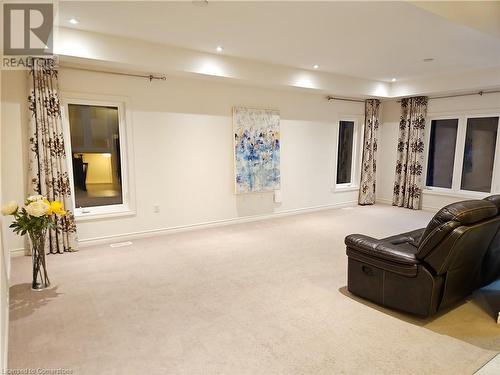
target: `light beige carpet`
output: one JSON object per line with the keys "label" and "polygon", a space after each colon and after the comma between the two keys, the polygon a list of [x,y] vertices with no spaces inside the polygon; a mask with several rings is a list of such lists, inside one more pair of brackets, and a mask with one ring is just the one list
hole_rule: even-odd
{"label": "light beige carpet", "polygon": [[380,205],[381,206],[330,210],[270,220],[136,240],[132,247],[114,248],[103,246],[82,249],[79,253],[48,257],[48,266],[54,288],[38,293],[30,291],[30,258],[15,258],[12,265],[11,312],[9,366],[16,368],[69,368],[76,374],[373,374],[472,374],[500,351],[500,329],[492,318],[488,300],[498,291],[480,293],[472,300],[431,321],[420,320],[380,308],[352,297],[346,291],[346,260],[343,238],[349,233],[358,232],[381,237],[424,226],[433,214]]}

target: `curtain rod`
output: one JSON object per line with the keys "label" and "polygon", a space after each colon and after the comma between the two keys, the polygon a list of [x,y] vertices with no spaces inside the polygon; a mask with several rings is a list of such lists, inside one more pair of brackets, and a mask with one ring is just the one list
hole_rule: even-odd
{"label": "curtain rod", "polygon": [[356,99],[344,98],[329,96],[328,96],[325,98],[329,101],[334,100],[343,101],[358,102],[363,103],[366,101],[364,100]]}
{"label": "curtain rod", "polygon": [[137,74],[120,72],[103,70],[94,69],[77,67],[66,66],[62,66],[62,68],[67,69],[79,70],[93,72],[110,74],[117,75],[134,77],[141,78],[145,78],[149,79],[150,82],[154,80],[160,80],[165,81],[166,79],[166,75],[162,74],[163,75],[145,74]]}
{"label": "curtain rod", "polygon": [[[482,91],[468,93],[454,94],[438,96],[433,97],[429,97],[429,99],[440,99],[458,97],[468,96],[479,95],[481,96],[487,94],[500,93],[500,90],[492,90],[488,91],[480,90]],[[366,101],[364,100],[356,99],[344,98],[329,96],[325,97],[328,101],[333,100],[345,101],[356,102],[364,103]],[[397,100],[397,102],[401,102],[401,98],[400,100]]]}
{"label": "curtain rod", "polygon": [[[500,93],[500,90],[492,90],[490,91],[482,91],[466,93],[445,95],[441,96],[429,97],[429,100],[438,99],[450,98],[468,96],[480,95],[481,96],[487,94]],[[401,103],[401,100],[396,101]]]}

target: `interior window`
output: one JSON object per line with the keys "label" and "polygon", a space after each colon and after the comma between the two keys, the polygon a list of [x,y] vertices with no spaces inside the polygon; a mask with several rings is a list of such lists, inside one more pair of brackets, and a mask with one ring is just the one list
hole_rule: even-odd
{"label": "interior window", "polygon": [[346,184],[352,182],[352,161],[353,153],[354,131],[354,121],[340,121],[339,124],[338,157],[337,160],[337,173],[336,184]]}
{"label": "interior window", "polygon": [[481,118],[469,118],[467,122],[465,146],[462,172],[461,189],[466,190],[482,192],[490,192],[491,188],[498,126],[499,117],[485,117]]}
{"label": "interior window", "polygon": [[71,149],[75,198],[75,207],[80,208],[123,204],[121,163],[120,152],[119,112],[117,107],[73,104],[68,104],[68,111],[71,139]]}
{"label": "interior window", "polygon": [[452,188],[453,173],[458,126],[458,119],[442,119],[438,120],[432,120],[431,125],[428,160],[427,169],[426,186],[440,187],[445,188]]}

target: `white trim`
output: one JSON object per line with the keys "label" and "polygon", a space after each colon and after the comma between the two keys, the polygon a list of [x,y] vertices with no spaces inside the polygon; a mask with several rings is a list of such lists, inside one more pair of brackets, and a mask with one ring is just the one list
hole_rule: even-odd
{"label": "white trim", "polygon": [[225,226],[228,225],[245,223],[263,220],[267,220],[287,216],[313,212],[330,209],[355,206],[357,205],[357,200],[353,200],[340,203],[336,203],[288,210],[270,214],[231,218],[206,222],[169,227],[133,232],[97,237],[84,239],[78,241],[80,247],[86,247],[95,245],[106,244],[119,241],[124,241],[141,238],[149,237],[157,235],[162,235],[194,230]]}
{"label": "white trim", "polygon": [[[135,203],[134,174],[133,159],[132,126],[129,97],[110,95],[104,95],[88,93],[68,92],[61,92],[63,115],[63,122],[66,151],[67,155],[72,155],[69,120],[68,115],[68,104],[77,104],[101,106],[110,106],[117,107],[119,116],[120,159],[122,182],[122,195],[123,203],[118,205],[111,205],[85,208],[81,209],[76,209],[74,194],[72,194],[73,211],[77,222],[103,219],[121,216],[130,216],[135,215]],[[68,161],[68,172],[72,189],[74,190],[72,163]]]}
{"label": "white trim", "polygon": [[[376,204],[387,204],[392,206],[392,199],[384,198],[376,198]],[[423,205],[422,208],[423,211],[435,212],[439,211],[442,207],[435,207],[433,206]],[[403,207],[393,206],[399,208],[405,208]]]}
{"label": "white trim", "polygon": [[473,109],[469,110],[465,109],[465,110],[441,111],[427,112],[427,118],[438,119],[443,119],[465,117],[469,116],[488,117],[493,113],[498,113],[498,108],[493,107],[491,108]]}
{"label": "white trim", "polygon": [[428,187],[424,187],[423,192],[424,195],[429,195],[444,196],[453,198],[474,199],[482,199],[492,194],[492,193],[469,191],[460,190],[458,191],[452,191],[451,189],[439,188]]}
{"label": "white trim", "polygon": [[338,184],[340,185],[336,185],[333,191],[334,192],[344,192],[355,191],[359,191],[359,187],[358,185],[346,184]]}
{"label": "white trim", "polygon": [[25,248],[18,248],[10,250],[10,256],[11,258],[25,256]]}
{"label": "white trim", "polygon": [[118,209],[115,212],[113,209],[117,205],[111,205],[109,206],[103,206],[105,207],[109,207],[109,209],[102,213],[92,212],[88,213],[81,211],[78,216],[75,216],[75,220],[77,223],[82,222],[92,221],[96,220],[105,219],[117,218],[131,216],[136,216],[136,210]]}
{"label": "white trim", "polygon": [[388,204],[392,205],[392,199],[386,198],[376,198],[376,200],[375,204],[380,203],[384,204]]}

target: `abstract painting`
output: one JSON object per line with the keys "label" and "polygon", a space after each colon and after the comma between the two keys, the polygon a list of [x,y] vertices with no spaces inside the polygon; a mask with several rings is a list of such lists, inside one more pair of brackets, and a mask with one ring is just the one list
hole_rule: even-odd
{"label": "abstract painting", "polygon": [[248,193],[272,191],[280,189],[280,115],[278,110],[255,109],[240,107],[233,107],[235,170],[235,179],[236,193]]}

